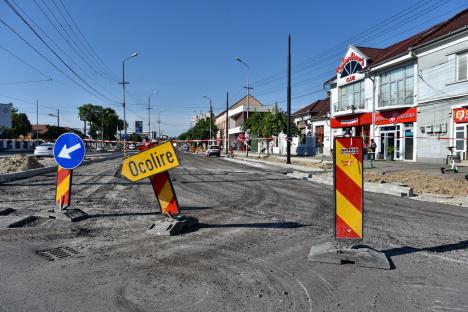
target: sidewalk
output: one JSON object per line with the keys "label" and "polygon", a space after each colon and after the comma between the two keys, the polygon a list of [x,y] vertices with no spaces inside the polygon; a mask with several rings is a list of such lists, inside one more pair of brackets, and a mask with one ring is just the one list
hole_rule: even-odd
{"label": "sidewalk", "polygon": [[[468,182],[464,175],[468,175],[468,167],[458,167],[459,173],[450,173],[442,174],[440,169],[442,165],[428,163],[412,162],[390,161],[377,160],[373,162],[374,168],[370,168],[370,161],[364,160],[364,177],[368,186],[380,186],[381,189],[390,188],[396,185],[408,186],[416,196],[413,199],[457,205],[468,206]],[[255,153],[249,153],[249,158],[245,157],[245,153],[241,153],[237,152],[234,159],[288,168],[295,171],[311,173],[316,176],[309,180],[321,183],[331,184],[332,178],[333,164],[330,157],[291,157],[292,165],[286,164],[286,156],[272,155],[268,156]]]}

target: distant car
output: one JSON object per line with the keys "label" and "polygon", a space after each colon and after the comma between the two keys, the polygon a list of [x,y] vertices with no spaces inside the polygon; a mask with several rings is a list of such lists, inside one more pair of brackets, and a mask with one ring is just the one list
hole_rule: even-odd
{"label": "distant car", "polygon": [[206,151],[206,155],[207,157],[211,157],[213,155],[217,157],[220,157],[220,150],[219,146],[215,145],[211,145],[213,146],[209,146],[208,150]]}
{"label": "distant car", "polygon": [[34,155],[37,157],[49,157],[53,156],[53,150],[54,144],[52,143],[45,143],[38,145],[34,150]]}
{"label": "distant car", "polygon": [[134,144],[129,144],[128,147],[129,150],[135,150],[136,149],[136,145]]}

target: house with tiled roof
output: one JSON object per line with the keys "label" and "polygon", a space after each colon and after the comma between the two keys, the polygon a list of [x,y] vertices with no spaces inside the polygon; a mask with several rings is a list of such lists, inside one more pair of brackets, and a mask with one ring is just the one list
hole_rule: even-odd
{"label": "house with tiled roof", "polygon": [[297,125],[301,132],[298,144],[298,148],[301,149],[303,144],[305,148],[310,148],[313,150],[309,153],[315,155],[319,154],[330,155],[330,125],[328,120],[330,109],[330,103],[329,98],[325,98],[316,101],[306,106],[291,114],[294,123]]}
{"label": "house with tiled roof", "polygon": [[383,48],[357,46],[350,44],[346,53],[337,67],[335,76],[325,82],[330,92],[331,137],[347,134],[363,137],[365,147],[369,145],[373,139],[377,144],[376,156],[380,159],[437,162],[445,160],[449,152],[448,147],[453,146],[456,153],[463,159],[467,159],[468,115],[468,10],[464,10],[449,19],[387,47]]}

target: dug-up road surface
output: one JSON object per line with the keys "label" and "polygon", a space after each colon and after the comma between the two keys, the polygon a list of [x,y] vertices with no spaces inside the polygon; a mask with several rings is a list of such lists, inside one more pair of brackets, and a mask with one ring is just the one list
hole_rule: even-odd
{"label": "dug-up road surface", "polygon": [[468,311],[468,209],[422,202],[376,194],[365,194],[365,243],[386,253],[393,263],[393,270],[360,268],[351,264],[339,265],[312,263],[307,258],[310,247],[333,236],[333,213],[332,188],[290,178],[274,167],[250,167],[220,159],[211,159],[189,154],[180,154],[181,167],[171,171],[179,201],[184,214],[199,218],[200,225],[189,232],[173,237],[162,237],[149,234],[145,231],[154,221],[162,218],[147,180],[135,184],[113,176],[120,161],[116,159],[84,166],[76,170],[73,179],[73,204],[90,215],[89,219],[73,223],[65,220],[47,218],[47,211],[53,207],[55,176],[51,174],[0,185],[0,209],[12,208],[16,210],[7,216],[0,216],[0,224],[7,224],[6,220],[20,216],[41,216],[26,227],[0,228],[0,311],[291,311]]}

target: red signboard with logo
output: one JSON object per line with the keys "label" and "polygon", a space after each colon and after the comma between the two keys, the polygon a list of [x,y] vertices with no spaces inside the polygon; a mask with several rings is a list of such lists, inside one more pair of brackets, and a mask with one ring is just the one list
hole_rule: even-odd
{"label": "red signboard with logo", "polygon": [[368,125],[372,124],[372,113],[361,113],[363,114],[358,114],[350,116],[333,117],[330,122],[331,128],[343,128],[364,125]]}
{"label": "red signboard with logo", "polygon": [[457,123],[467,123],[468,121],[468,108],[458,108],[453,110],[453,114],[454,122]]}
{"label": "red signboard with logo", "polygon": [[375,120],[376,125],[388,125],[400,123],[405,123],[416,122],[417,116],[417,108],[408,108],[406,109],[397,110],[391,111],[383,111],[376,113]]}

